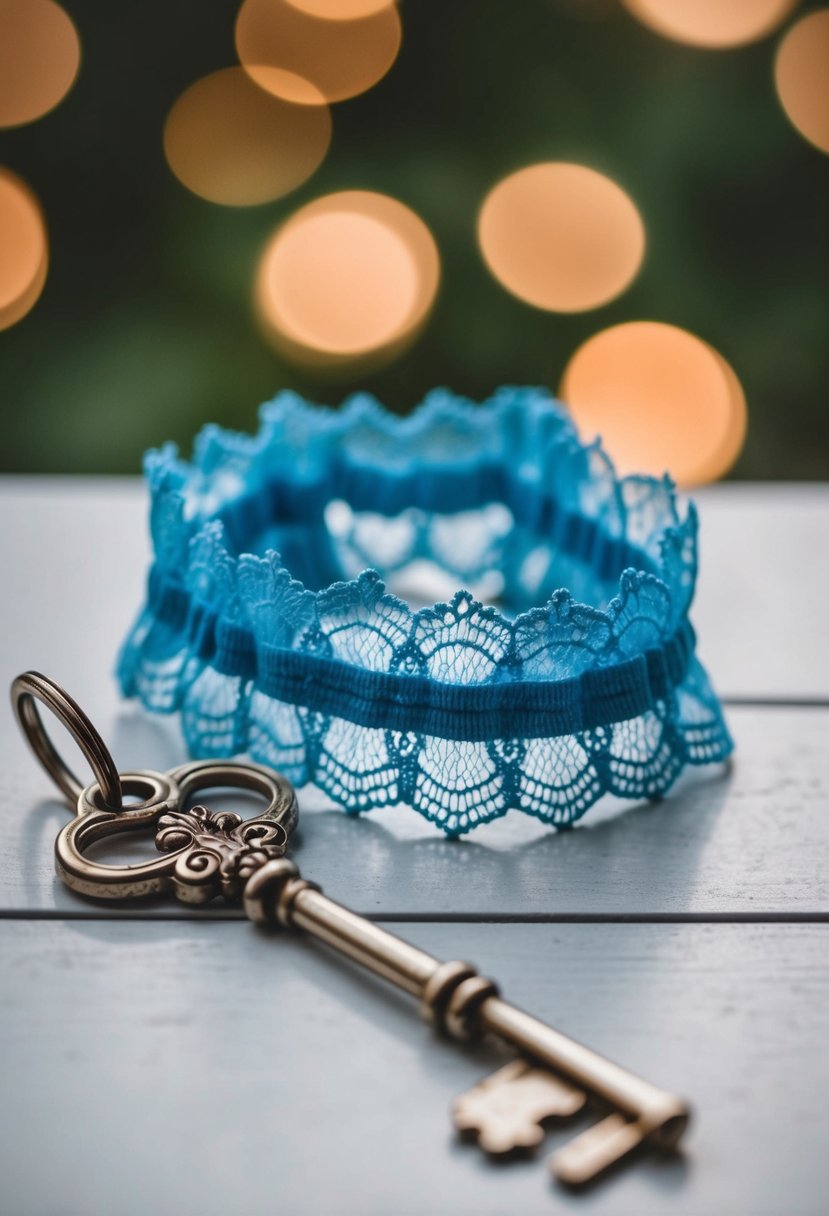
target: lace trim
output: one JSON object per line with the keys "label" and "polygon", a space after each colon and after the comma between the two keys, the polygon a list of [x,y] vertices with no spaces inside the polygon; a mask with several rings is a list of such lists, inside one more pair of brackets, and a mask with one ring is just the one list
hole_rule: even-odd
{"label": "lace trim", "polygon": [[[480,407],[438,392],[408,418],[396,419],[362,395],[335,413],[310,407],[290,393],[263,408],[259,435],[247,437],[205,428],[190,466],[170,446],[147,457],[155,556],[146,607],[125,645],[118,668],[122,688],[156,710],[179,709],[193,754],[225,755],[246,750],[298,781],[313,779],[350,810],[405,800],[454,835],[514,806],[555,823],[571,822],[606,790],[637,798],[663,792],[685,764],[721,759],[732,747],[715,698],[693,654],[694,636],[686,617],[696,574],[696,515],[691,505],[682,518],[669,480],[617,477],[599,445],[581,446],[567,416],[542,391],[505,389]],[[342,580],[369,563],[403,579],[423,562],[459,581],[497,580],[504,612],[461,590],[449,601],[413,611],[372,569]]]}

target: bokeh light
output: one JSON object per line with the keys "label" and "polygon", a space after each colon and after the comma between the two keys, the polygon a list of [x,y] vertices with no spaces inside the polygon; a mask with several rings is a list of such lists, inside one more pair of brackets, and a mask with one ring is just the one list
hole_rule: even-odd
{"label": "bokeh light", "polygon": [[255,301],[260,323],[279,350],[298,361],[319,363],[348,361],[382,350],[397,350],[417,333],[434,301],[440,277],[440,263],[436,244],[424,222],[402,203],[385,195],[364,191],[347,191],[325,196],[300,209],[276,231],[263,252],[257,275]]}
{"label": "bokeh light", "polygon": [[66,12],[52,0],[0,0],[0,126],[7,127],[28,123],[44,115],[58,104],[74,83],[80,61],[80,45],[75,27]]}
{"label": "bokeh light", "polygon": [[329,20],[310,15],[284,0],[245,0],[238,14],[235,33],[237,53],[244,68],[261,87],[286,100],[298,104],[318,104],[320,97],[330,102],[340,101],[366,91],[386,74],[398,54],[402,33],[399,15],[394,5],[385,5],[356,20]]}
{"label": "bokeh light", "polygon": [[782,39],[775,62],[775,81],[780,101],[789,119],[802,135],[821,150],[829,152],[829,9],[822,9],[807,15],[797,22]]}
{"label": "bokeh light", "polygon": [[258,205],[285,195],[306,180],[322,162],[331,139],[331,115],[326,105],[294,105],[260,89],[241,68],[226,68],[202,78],[189,87],[172,106],[164,128],[164,151],[172,171],[190,191],[213,202],[233,206]]}
{"label": "bokeh light", "polygon": [[619,186],[602,174],[579,164],[553,162],[533,165],[504,178],[487,195],[478,218],[478,237],[483,256],[490,270],[506,289],[536,307],[558,312],[573,312],[598,307],[621,293],[633,280],[641,264],[645,247],[644,225],[634,203]]}
{"label": "bokeh light", "polygon": [[613,326],[591,337],[571,356],[559,390],[585,439],[599,434],[621,474],[644,473],[659,476],[667,471],[681,486],[699,485],[716,479],[725,473],[739,455],[745,436],[747,417],[745,397],[735,372],[720,354],[695,335],[671,325],[646,320]]}
{"label": "bokeh light", "polygon": [[289,5],[310,16],[331,20],[352,20],[367,17],[393,5],[396,0],[288,0]]}
{"label": "bokeh light", "polygon": [[657,33],[667,38],[694,46],[711,49],[734,47],[758,40],[773,31],[794,7],[798,0],[621,0],[632,15]]}
{"label": "bokeh light", "polygon": [[10,171],[0,168],[0,329],[5,329],[21,319],[32,307],[42,291],[48,269],[48,241],[44,222],[38,202],[29,188]]}

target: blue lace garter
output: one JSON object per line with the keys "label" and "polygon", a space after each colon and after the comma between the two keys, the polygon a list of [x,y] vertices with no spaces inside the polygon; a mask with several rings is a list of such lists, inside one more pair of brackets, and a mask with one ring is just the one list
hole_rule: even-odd
{"label": "blue lace garter", "polygon": [[[291,392],[262,407],[259,433],[250,437],[206,426],[188,464],[171,445],[146,456],[154,553],[146,603],[124,646],[117,668],[123,692],[159,712],[180,711],[186,744],[197,758],[245,753],[280,770],[296,785],[312,780],[351,813],[403,801],[453,836],[516,809],[558,826],[574,822],[606,791],[627,799],[659,796],[687,765],[723,760],[732,746],[716,697],[696,656],[688,611],[695,585],[697,517],[692,503],[682,512],[670,480],[617,476],[600,444],[582,445],[566,413],[543,390],[504,388],[480,406],[436,390],[407,418],[391,416],[367,395],[352,396],[338,412],[310,406]],[[422,606],[425,585],[446,600]]]}

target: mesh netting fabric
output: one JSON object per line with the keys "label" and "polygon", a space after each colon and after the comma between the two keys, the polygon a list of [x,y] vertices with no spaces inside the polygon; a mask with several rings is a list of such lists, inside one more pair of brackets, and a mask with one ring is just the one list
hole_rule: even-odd
{"label": "mesh netting fabric", "polygon": [[[696,576],[696,515],[692,503],[682,509],[669,479],[618,477],[598,442],[583,446],[565,412],[541,389],[502,389],[480,406],[437,390],[411,415],[398,419],[365,394],[352,397],[336,412],[312,406],[286,392],[264,407],[255,437],[205,427],[188,464],[171,445],[146,457],[154,551],[147,601],[122,650],[118,672],[123,691],[156,712],[179,712],[192,755],[225,757],[244,752],[280,770],[297,785],[313,781],[350,812],[405,802],[453,836],[516,809],[561,827],[575,821],[606,791],[630,800],[664,793],[686,765],[723,760],[732,745],[715,695],[697,658],[688,613]],[[436,587],[446,602],[423,602]]]}

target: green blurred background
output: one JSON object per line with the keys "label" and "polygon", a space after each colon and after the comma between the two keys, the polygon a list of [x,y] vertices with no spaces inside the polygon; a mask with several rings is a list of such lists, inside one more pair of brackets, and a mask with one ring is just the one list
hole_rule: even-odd
{"label": "green blurred background", "polygon": [[[28,181],[43,203],[51,240],[51,271],[42,297],[28,316],[0,336],[3,465],[6,471],[137,472],[143,450],[171,437],[186,447],[205,420],[250,430],[258,403],[287,385],[332,405],[355,388],[369,388],[397,411],[406,411],[435,383],[478,398],[502,382],[557,385],[572,350],[595,331],[627,319],[658,319],[686,327],[713,345],[732,364],[745,389],[749,411],[749,439],[731,476],[754,478],[824,478],[829,471],[829,224],[829,158],[796,134],[778,103],[771,74],[777,34],[742,49],[710,52],[673,43],[647,30],[611,0],[411,0],[402,4],[403,47],[390,73],[366,95],[333,106],[334,136],[328,156],[311,180],[279,202],[249,209],[222,208],[191,195],[169,172],[162,151],[163,121],[181,90],[205,73],[235,63],[233,28],[239,0],[144,0],[140,5],[98,0],[65,0],[83,44],[80,76],[62,105],[35,124],[0,132],[0,162]],[[418,342],[394,363],[379,371],[317,374],[280,361],[254,327],[250,300],[254,269],[264,241],[282,219],[319,194],[356,187],[395,195],[421,215],[438,242],[444,271],[437,305]],[[511,170],[546,159],[579,161],[605,172],[633,196],[645,220],[649,245],[644,268],[632,288],[607,307],[561,317],[527,306],[504,291],[484,267],[475,239],[475,217],[487,189]]]}

